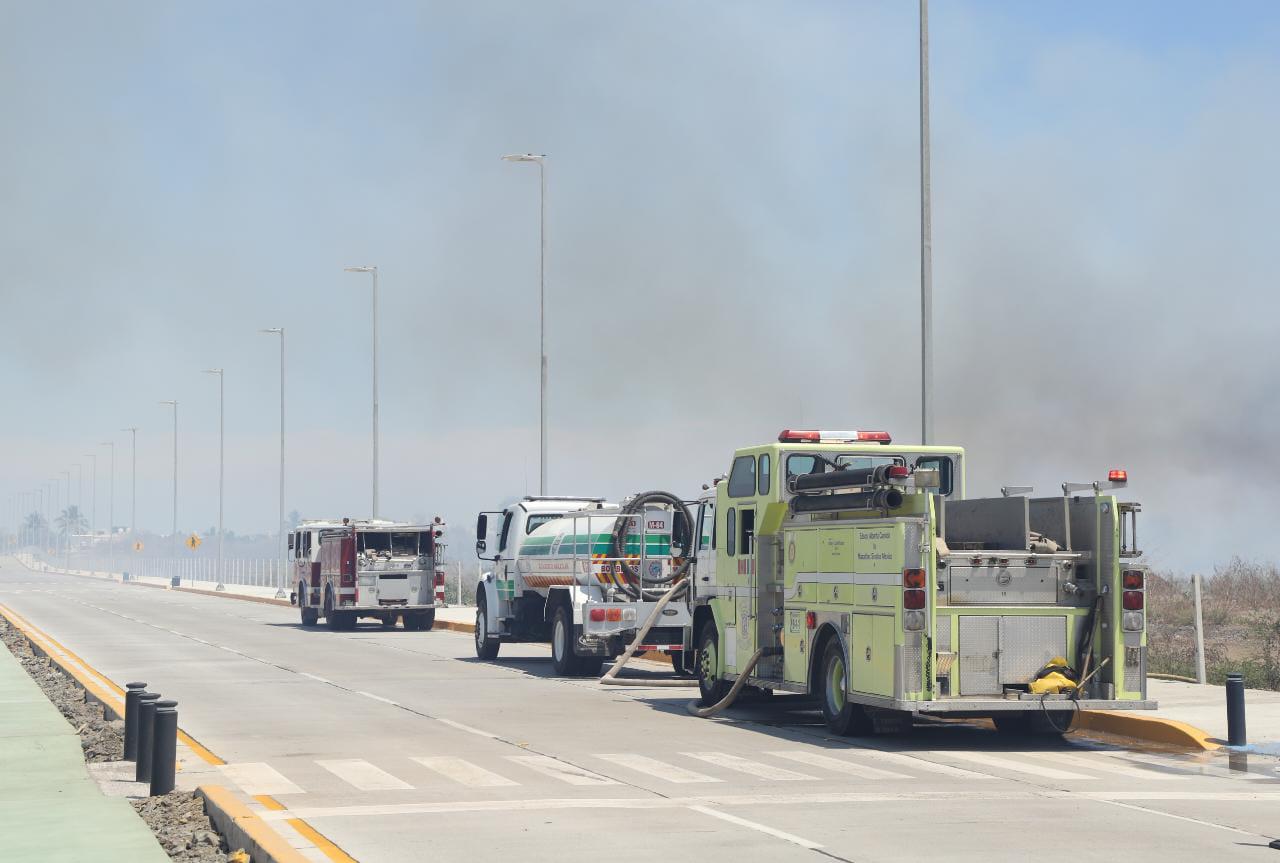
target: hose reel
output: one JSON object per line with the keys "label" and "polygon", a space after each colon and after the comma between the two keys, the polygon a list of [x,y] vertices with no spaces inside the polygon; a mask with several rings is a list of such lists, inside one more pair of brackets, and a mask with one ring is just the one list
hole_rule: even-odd
{"label": "hose reel", "polygon": [[[685,576],[693,562],[693,539],[695,527],[691,513],[683,500],[672,494],[662,491],[650,491],[636,495],[622,506],[611,535],[610,553],[626,577],[619,581],[624,591],[633,599],[642,599],[644,588],[665,588]],[[652,575],[640,571],[626,559],[625,549],[628,530],[632,517],[643,515],[645,507],[650,504],[668,506],[675,514],[675,522],[672,527],[672,545],[681,540],[683,561],[666,575]],[[686,536],[679,538],[677,530],[682,519]],[[639,534],[640,542],[644,542],[644,531]]]}

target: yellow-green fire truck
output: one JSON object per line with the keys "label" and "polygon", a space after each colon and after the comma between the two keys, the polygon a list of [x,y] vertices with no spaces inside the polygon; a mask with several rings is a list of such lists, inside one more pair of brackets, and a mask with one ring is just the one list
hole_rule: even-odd
{"label": "yellow-green fire truck", "polygon": [[916,714],[940,717],[991,717],[1002,731],[1065,731],[1079,709],[1152,709],[1146,694],[1145,571],[1134,563],[1138,504],[1119,500],[1113,493],[1128,481],[1124,471],[1112,470],[1105,481],[1063,484],[1061,496],[1031,497],[1029,488],[1004,488],[1000,497],[965,500],[965,450],[955,446],[896,446],[884,431],[783,431],[776,442],[737,450],[728,474],[700,503],[694,620],[698,673],[703,704],[716,703],[742,674],[753,688],[817,696],[830,730],[843,735],[901,728]]}

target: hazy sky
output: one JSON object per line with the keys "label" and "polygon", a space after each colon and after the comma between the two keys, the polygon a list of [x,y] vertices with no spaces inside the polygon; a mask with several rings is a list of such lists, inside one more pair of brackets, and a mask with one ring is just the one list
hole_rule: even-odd
{"label": "hazy sky", "polygon": [[[118,429],[138,425],[138,523],[161,530],[170,524],[171,420],[158,399],[180,399],[180,529],[204,529],[217,520],[217,382],[200,369],[226,367],[227,528],[267,531],[276,515],[277,341],[258,328],[288,328],[288,507],[311,517],[367,514],[369,503],[370,278],[341,272],[344,264],[381,266],[382,514],[404,518],[440,513],[456,525],[537,485],[537,168],[500,162],[504,152],[548,152],[550,491],[614,495],[658,487],[689,494],[728,466],[732,448],[772,439],[783,426],[888,428],[902,441],[918,440],[918,194],[916,4],[829,2],[81,3],[0,1],[0,293],[4,326],[0,341],[0,501],[99,452],[99,525],[106,524],[106,439],[118,441],[116,524],[128,522],[128,436]],[[1268,2],[933,2],[932,30],[937,437],[968,447],[970,494],[1031,482],[1045,492],[1125,466],[1146,509],[1140,532],[1156,563],[1185,571],[1241,555],[1272,558],[1280,417],[1275,235],[1279,223],[1280,7]]]}

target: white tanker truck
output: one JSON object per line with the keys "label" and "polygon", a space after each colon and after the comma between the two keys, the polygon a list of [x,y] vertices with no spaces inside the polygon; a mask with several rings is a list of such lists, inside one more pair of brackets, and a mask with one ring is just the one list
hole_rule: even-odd
{"label": "white tanker truck", "polygon": [[[476,653],[482,659],[495,659],[503,642],[551,642],[555,671],[561,676],[598,675],[603,661],[620,656],[652,611],[658,599],[677,582],[688,581],[694,554],[692,520],[687,504],[666,492],[647,492],[615,505],[600,498],[535,496],[526,498],[500,511],[479,513],[477,525],[477,557],[494,565],[481,575],[477,588]],[[693,673],[692,619],[687,589],[663,609],[661,621],[649,630],[641,649],[669,654],[677,673]]]}

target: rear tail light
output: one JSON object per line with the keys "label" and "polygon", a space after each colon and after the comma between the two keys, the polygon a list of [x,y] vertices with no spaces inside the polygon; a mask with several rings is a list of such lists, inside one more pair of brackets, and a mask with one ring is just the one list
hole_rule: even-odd
{"label": "rear tail light", "polygon": [[1122,582],[1123,581],[1123,590],[1141,590],[1144,586],[1144,573],[1140,570],[1127,570],[1123,572]]}
{"label": "rear tail light", "polygon": [[593,622],[604,622],[606,619],[606,610],[603,608],[592,608],[589,612],[589,620]]}
{"label": "rear tail light", "polygon": [[[621,622],[625,620],[634,620],[634,611],[630,609],[624,609],[616,607],[592,607],[588,613],[588,617],[591,622]],[[630,612],[629,614],[623,612]]]}
{"label": "rear tail light", "polygon": [[816,629],[816,613],[812,611],[807,611],[805,617],[806,629],[811,630]]}
{"label": "rear tail light", "polygon": [[900,465],[891,465],[887,467],[886,474],[887,477],[893,479],[907,478],[910,474],[910,470],[906,466]]}
{"label": "rear tail light", "polygon": [[1125,591],[1122,595],[1122,604],[1124,609],[1128,611],[1137,611],[1144,608],[1144,594],[1140,591]]}
{"label": "rear tail light", "polygon": [[916,589],[904,590],[903,597],[903,604],[905,609],[923,609],[926,605],[926,594],[924,590]]}
{"label": "rear tail light", "polygon": [[924,569],[906,569],[903,573],[903,585],[905,588],[922,589],[926,587],[926,574]]}

